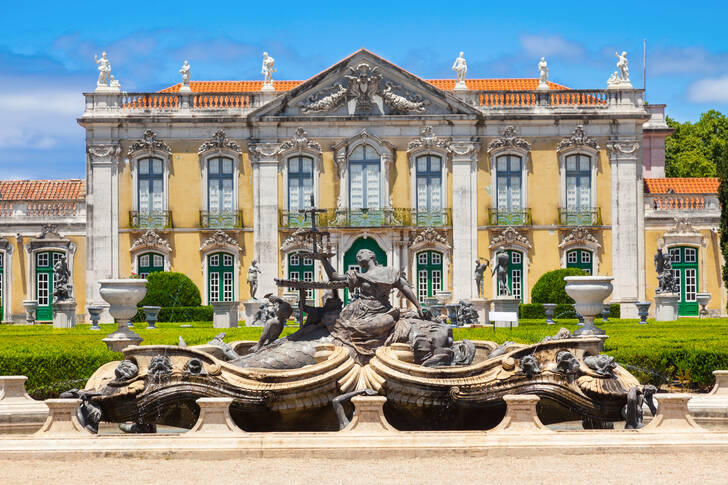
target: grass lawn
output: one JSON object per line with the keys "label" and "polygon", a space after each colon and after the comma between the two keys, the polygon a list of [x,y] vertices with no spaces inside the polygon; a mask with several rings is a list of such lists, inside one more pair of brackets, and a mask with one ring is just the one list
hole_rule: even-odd
{"label": "grass lawn", "polygon": [[[614,320],[600,325],[610,337],[605,344],[605,351],[637,376],[641,381],[659,384],[676,382],[704,388],[712,385],[712,370],[728,369],[728,319],[682,319],[677,322],[659,323],[652,321],[647,325],[638,325],[636,320]],[[88,325],[80,325],[73,329],[54,329],[49,325],[22,326],[0,325],[0,375],[28,375],[27,389],[36,397],[49,397],[69,388],[82,387],[86,379],[102,364],[112,360],[118,360],[121,356],[107,350],[101,339],[115,329],[115,325],[102,325],[102,331],[90,331]],[[521,320],[521,325],[515,329],[497,328],[454,329],[455,339],[489,340],[501,343],[507,340],[524,343],[534,343],[546,336],[555,334],[562,325],[572,331],[577,328],[576,320],[563,320],[552,326],[547,326],[543,320]],[[134,330],[143,337],[145,345],[156,344],[176,345],[180,334],[189,345],[206,343],[220,331],[208,323],[190,323],[191,328],[180,328],[180,323],[160,323],[157,330],[146,330],[146,324],[138,324]],[[243,340],[257,340],[262,329],[258,326],[226,329],[226,341]],[[284,335],[291,333],[298,327],[286,327]]]}

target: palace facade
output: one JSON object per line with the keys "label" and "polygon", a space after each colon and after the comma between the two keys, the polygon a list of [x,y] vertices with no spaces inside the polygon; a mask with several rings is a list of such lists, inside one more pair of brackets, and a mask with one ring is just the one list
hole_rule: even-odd
{"label": "palace facade", "polygon": [[[342,271],[356,267],[356,251],[372,249],[380,262],[404,271],[420,299],[451,291],[453,301],[478,298],[473,273],[476,258],[494,260],[495,252],[507,250],[510,260],[508,283],[512,293],[529,303],[531,289],[542,273],[562,267],[578,267],[590,273],[615,276],[612,301],[620,304],[623,317],[636,316],[635,301],[653,298],[656,279],[651,258],[659,244],[680,257],[684,315],[696,314],[695,292],[712,292],[711,310],[722,314],[726,301],[721,278],[716,187],[704,179],[693,187],[664,177],[664,138],[671,132],[664,121],[664,105],[645,105],[642,89],[573,89],[554,83],[538,89],[539,79],[465,79],[467,89],[455,89],[455,80],[424,80],[363,49],[305,81],[274,81],[272,91],[255,81],[191,81],[187,90],[179,84],[155,93],[126,93],[102,90],[85,94],[85,110],[78,123],[86,129],[87,168],[85,276],[75,287],[87,289],[82,301],[100,303],[98,280],[168,270],[186,273],[200,287],[204,301],[248,301],[247,269],[255,259],[261,270],[259,295],[277,291],[272,278],[323,279],[319,264],[299,254],[303,246],[295,231],[312,223],[299,212],[313,204],[325,211],[317,215],[317,225],[330,232],[329,249],[336,253],[334,264]],[[496,284],[486,277],[483,298],[495,297]]]}

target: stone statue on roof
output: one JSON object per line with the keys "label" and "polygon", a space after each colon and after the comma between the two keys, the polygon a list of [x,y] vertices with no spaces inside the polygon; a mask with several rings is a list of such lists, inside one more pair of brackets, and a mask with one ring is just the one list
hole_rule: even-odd
{"label": "stone statue on roof", "polygon": [[273,73],[276,72],[275,61],[272,57],[268,55],[268,51],[263,53],[262,73],[264,76],[264,81],[262,91],[273,91]]}
{"label": "stone statue on roof", "polygon": [[537,89],[542,90],[549,89],[548,83],[547,83],[549,72],[547,61],[546,62],[545,57],[541,57],[541,59],[538,64],[539,74],[539,84]]}
{"label": "stone statue on roof", "polygon": [[630,83],[627,53],[628,52],[624,51],[621,53],[614,53],[618,58],[617,66],[619,74],[619,77],[622,82]]}
{"label": "stone statue on roof", "polygon": [[97,82],[97,87],[104,87],[109,85],[110,81],[110,76],[111,70],[110,63],[107,57],[107,53],[104,51],[99,59],[97,55],[94,56],[95,61],[98,66],[99,76]]}
{"label": "stone statue on roof", "polygon": [[187,92],[191,91],[190,86],[191,69],[189,64],[187,60],[185,60],[183,65],[179,71],[182,76],[182,85],[180,88],[180,92]]}
{"label": "stone statue on roof", "polygon": [[457,81],[454,90],[466,90],[465,78],[467,71],[467,64],[466,60],[464,56],[464,52],[461,51],[453,64],[452,68],[456,73],[457,77]]}

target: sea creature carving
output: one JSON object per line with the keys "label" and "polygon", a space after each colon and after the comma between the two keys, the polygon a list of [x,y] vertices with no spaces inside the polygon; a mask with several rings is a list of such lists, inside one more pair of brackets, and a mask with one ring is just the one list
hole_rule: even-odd
{"label": "sea creature carving", "polygon": [[531,355],[526,355],[521,361],[520,372],[526,375],[527,379],[532,379],[533,377],[541,372],[540,366],[538,361],[535,356]]}
{"label": "sea creature carving", "polygon": [[614,375],[614,371],[617,365],[613,357],[604,354],[600,354],[597,356],[589,356],[584,358],[584,362],[586,366],[595,371],[598,375],[611,377]]}
{"label": "sea creature carving", "polygon": [[348,90],[340,84],[338,84],[328,89],[329,94],[319,99],[316,99],[320,93],[313,94],[307,98],[306,102],[301,104],[301,111],[305,114],[325,112],[335,109],[346,97]]}
{"label": "sea creature carving", "polygon": [[418,99],[411,100],[404,96],[394,93],[392,83],[387,83],[386,87],[382,92],[382,96],[384,100],[394,111],[403,113],[410,112],[417,112],[421,113],[426,111],[425,102]]}

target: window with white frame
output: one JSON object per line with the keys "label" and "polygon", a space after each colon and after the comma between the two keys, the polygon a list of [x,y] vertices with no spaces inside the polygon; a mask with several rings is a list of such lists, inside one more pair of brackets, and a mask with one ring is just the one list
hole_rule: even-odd
{"label": "window with white frame", "polygon": [[138,209],[140,213],[151,214],[164,210],[164,206],[163,161],[158,158],[149,157],[138,160],[137,185]]}
{"label": "window with white frame", "polygon": [[417,196],[416,201],[417,207],[417,211],[430,212],[439,211],[442,207],[442,186],[441,157],[434,155],[427,154],[417,157],[416,162],[416,184]]}
{"label": "window with white frame", "polygon": [[313,158],[305,156],[296,156],[288,159],[288,211],[296,211],[307,208],[310,204],[310,197],[313,192]]}
{"label": "window with white frame", "polygon": [[363,144],[356,147],[352,153],[349,160],[349,207],[353,209],[379,209],[381,202],[380,173],[380,157],[374,148],[369,145]]}
{"label": "window with white frame", "polygon": [[583,154],[572,154],[565,157],[566,171],[566,209],[578,212],[590,211],[592,206],[591,181],[592,176],[591,163],[591,157]]}
{"label": "window with white frame", "polygon": [[522,192],[522,157],[510,154],[506,154],[496,157],[496,201],[498,212],[503,211],[508,212],[521,210],[523,201]]}
{"label": "window with white frame", "polygon": [[234,209],[234,174],[233,159],[222,157],[216,157],[207,160],[208,168],[207,174],[208,192],[208,211],[212,214],[231,214]]}

